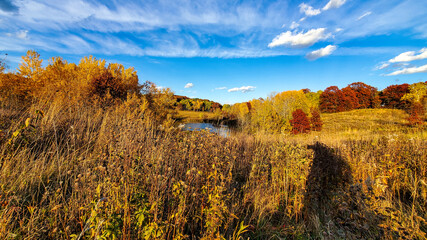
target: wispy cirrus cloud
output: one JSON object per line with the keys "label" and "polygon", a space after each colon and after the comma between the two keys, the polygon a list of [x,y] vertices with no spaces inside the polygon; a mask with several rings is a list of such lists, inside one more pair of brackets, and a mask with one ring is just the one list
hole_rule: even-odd
{"label": "wispy cirrus cloud", "polygon": [[369,11],[367,12],[366,12],[357,18],[357,21],[359,21],[364,18],[372,14],[373,13]]}
{"label": "wispy cirrus cloud", "polygon": [[338,47],[333,45],[329,45],[325,47],[317,50],[313,51],[306,55],[306,58],[310,60],[315,60],[319,58],[331,55],[337,48]]}
{"label": "wispy cirrus cloud", "polygon": [[318,28],[316,29],[312,29],[306,32],[300,32],[298,33],[289,31],[282,33],[274,38],[268,46],[271,48],[279,46],[286,46],[294,48],[301,48],[308,47],[319,41],[328,39],[332,36],[331,33],[328,33],[326,28]]}
{"label": "wispy cirrus cloud", "polygon": [[238,87],[229,89],[228,92],[240,92],[245,93],[253,91],[257,88],[253,86],[241,86],[243,87]]}
{"label": "wispy cirrus cloud", "polygon": [[332,8],[338,8],[342,6],[342,5],[346,3],[346,0],[331,0],[321,9],[324,11],[328,10]]}
{"label": "wispy cirrus cloud", "polygon": [[[146,1],[142,4],[134,1],[107,1],[93,0],[89,1],[79,0],[61,2],[50,0],[21,0],[17,1],[3,0],[0,6],[0,48],[7,51],[21,51],[32,49],[62,53],[85,54],[121,54],[141,56],[231,58],[245,58],[287,55],[304,55],[308,52],[297,52],[289,49],[285,51],[273,46],[287,46],[291,48],[308,47],[319,41],[330,39],[334,45],[359,37],[383,34],[409,29],[417,36],[427,36],[427,26],[424,22],[427,5],[417,0],[400,1],[396,0],[360,1],[356,0],[358,8],[345,8],[341,11],[331,11],[346,5],[346,0],[330,0],[323,6],[311,6],[307,3],[302,4],[285,1],[266,2],[258,1],[199,1],[187,0],[165,1]],[[310,39],[314,30],[320,27],[326,29],[346,29],[325,39],[317,40]],[[370,21],[354,21],[368,10],[376,13],[369,15]],[[300,29],[300,32],[287,32],[282,29],[284,22],[291,29]],[[29,31],[20,33],[22,37],[14,36],[1,36],[7,33],[15,34],[19,31]],[[284,41],[280,43],[280,35]],[[325,14],[318,13],[328,10]],[[307,38],[306,44],[302,38]]]}

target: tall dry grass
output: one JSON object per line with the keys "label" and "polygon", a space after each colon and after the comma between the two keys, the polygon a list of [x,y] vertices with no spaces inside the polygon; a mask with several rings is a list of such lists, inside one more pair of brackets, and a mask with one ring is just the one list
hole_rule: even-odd
{"label": "tall dry grass", "polygon": [[[242,133],[226,138],[206,132],[181,132],[164,123],[161,128],[153,113],[144,108],[134,99],[130,98],[123,103],[104,108],[88,105],[74,106],[63,101],[33,104],[25,111],[1,110],[0,167],[0,239],[272,239],[295,238],[344,239],[425,239],[427,230],[427,183],[426,140],[422,138],[398,137],[386,135],[325,141],[328,145],[316,142],[310,137],[289,139],[277,136],[273,138],[265,135],[251,136]],[[327,131],[321,138],[327,140]]]}

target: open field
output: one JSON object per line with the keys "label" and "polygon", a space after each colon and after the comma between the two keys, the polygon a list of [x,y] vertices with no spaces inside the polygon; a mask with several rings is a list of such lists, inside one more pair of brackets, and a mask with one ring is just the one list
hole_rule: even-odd
{"label": "open field", "polygon": [[[108,109],[63,107],[53,104],[49,106],[34,106],[25,112],[3,111],[1,117],[2,126],[0,170],[0,239],[91,239],[101,237],[108,239],[272,239],[295,238],[352,239],[368,238],[423,239],[427,231],[426,213],[427,195],[427,160],[425,130],[407,129],[403,112],[391,110],[363,110],[334,114],[324,114],[325,129],[321,132],[289,137],[250,136],[243,133],[227,138],[204,132],[182,132],[172,129],[166,131],[160,130],[148,120],[136,117],[131,109],[118,107]],[[385,137],[389,128],[395,132],[399,137]]]}

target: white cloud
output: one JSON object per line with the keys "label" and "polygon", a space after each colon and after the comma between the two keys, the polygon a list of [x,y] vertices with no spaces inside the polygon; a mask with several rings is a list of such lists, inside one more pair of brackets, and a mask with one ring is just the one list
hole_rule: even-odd
{"label": "white cloud", "polygon": [[375,70],[381,70],[389,67],[390,65],[390,63],[382,63],[382,64],[376,67]]}
{"label": "white cloud", "polygon": [[317,15],[321,13],[320,9],[315,9],[311,6],[307,4],[303,3],[302,2],[299,6],[300,10],[300,12],[305,14],[307,16],[313,16]]}
{"label": "white cloud", "polygon": [[307,33],[301,32],[297,33],[288,31],[280,34],[281,35],[276,36],[268,46],[271,48],[284,45],[295,48],[299,48],[308,47],[319,41],[327,39],[332,35],[326,32],[326,28],[318,28],[316,29],[312,29],[306,32]]}
{"label": "white cloud", "polygon": [[28,30],[22,30],[16,33],[16,35],[17,37],[21,39],[25,39],[27,38]]}
{"label": "white cloud", "polygon": [[295,28],[299,27],[299,23],[298,23],[294,21],[293,21],[290,27],[291,29],[295,29]]}
{"label": "white cloud", "polygon": [[343,28],[337,28],[336,27],[335,32],[340,32],[344,30]]}
{"label": "white cloud", "polygon": [[386,76],[392,76],[404,74],[409,74],[420,73],[427,72],[427,64],[419,67],[414,67],[406,68],[399,70],[393,72],[389,74],[386,74]]}
{"label": "white cloud", "polygon": [[366,17],[372,14],[373,13],[369,11],[365,13],[357,18],[357,22],[358,21],[364,18],[365,17]]}
{"label": "white cloud", "polygon": [[226,90],[228,88],[226,87],[217,87],[219,88],[215,88],[215,90]]}
{"label": "white cloud", "polygon": [[254,91],[256,87],[252,86],[243,86],[241,87],[232,88],[227,91],[229,92],[236,92],[240,91],[244,93],[251,92],[249,91]]}
{"label": "white cloud", "polygon": [[325,10],[323,11],[328,10],[332,8],[338,8],[342,6],[346,1],[347,0],[331,0],[321,9],[323,10]]}
{"label": "white cloud", "polygon": [[187,83],[184,88],[191,88],[195,85],[193,83]]}
{"label": "white cloud", "polygon": [[416,60],[426,59],[427,57],[427,48],[422,48],[418,53],[420,54],[416,55],[415,56],[416,52],[414,51],[408,51],[400,54],[394,58],[389,60],[389,62],[393,63],[398,62],[408,62]]}
{"label": "white cloud", "polygon": [[13,33],[6,33],[6,36],[11,37],[15,37],[21,39],[27,39],[28,34],[28,30],[20,30],[20,31]]}
{"label": "white cloud", "polygon": [[337,49],[337,46],[331,45],[329,45],[325,47],[317,50],[313,51],[310,53],[306,55],[306,58],[310,60],[315,60],[319,58],[327,56],[331,54]]}

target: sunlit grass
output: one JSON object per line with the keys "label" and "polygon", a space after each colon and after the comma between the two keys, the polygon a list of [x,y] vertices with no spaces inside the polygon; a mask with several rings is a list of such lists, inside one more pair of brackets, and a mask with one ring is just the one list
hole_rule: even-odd
{"label": "sunlit grass", "polygon": [[[2,112],[0,120],[2,124],[0,171],[0,238],[23,239],[75,239],[81,236],[88,240],[102,236],[108,239],[208,239],[223,238],[228,239],[321,238],[342,239],[377,238],[424,238],[427,230],[426,220],[427,186],[426,140],[421,129],[408,128],[405,124],[405,113],[394,110],[361,110],[343,113],[323,115],[324,131],[294,136],[237,133],[227,139],[208,132],[184,132],[171,128],[161,130],[148,118],[141,118],[129,104],[119,105],[104,109],[94,107],[76,108],[53,103],[49,105],[34,105],[25,112]],[[348,165],[345,179],[337,178],[345,168],[336,168],[341,164]],[[328,145],[316,145],[317,140]]]}

